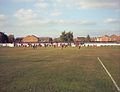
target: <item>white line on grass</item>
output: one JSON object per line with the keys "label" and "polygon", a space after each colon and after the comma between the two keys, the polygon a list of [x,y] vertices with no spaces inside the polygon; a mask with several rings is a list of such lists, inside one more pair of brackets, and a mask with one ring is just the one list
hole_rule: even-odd
{"label": "white line on grass", "polygon": [[98,56],[97,58],[101,64],[102,66],[105,70],[108,75],[111,79],[116,88],[117,88],[118,92],[120,92],[120,88],[119,87],[113,78],[110,73],[107,69],[103,63]]}

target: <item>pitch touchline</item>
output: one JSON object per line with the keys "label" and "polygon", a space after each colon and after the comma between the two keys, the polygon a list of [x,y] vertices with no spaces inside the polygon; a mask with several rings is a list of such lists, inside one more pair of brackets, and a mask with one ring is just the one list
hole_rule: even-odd
{"label": "pitch touchline", "polygon": [[100,62],[102,66],[105,70],[108,75],[111,79],[116,88],[117,88],[118,92],[120,92],[120,88],[119,87],[113,78],[110,73],[102,62],[98,56],[97,58],[99,62]]}

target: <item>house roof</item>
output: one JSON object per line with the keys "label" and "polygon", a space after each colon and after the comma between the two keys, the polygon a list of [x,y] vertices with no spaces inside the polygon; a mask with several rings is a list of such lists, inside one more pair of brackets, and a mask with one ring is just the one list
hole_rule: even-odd
{"label": "house roof", "polygon": [[33,37],[38,38],[37,36],[33,35],[29,35],[23,38],[29,37]]}

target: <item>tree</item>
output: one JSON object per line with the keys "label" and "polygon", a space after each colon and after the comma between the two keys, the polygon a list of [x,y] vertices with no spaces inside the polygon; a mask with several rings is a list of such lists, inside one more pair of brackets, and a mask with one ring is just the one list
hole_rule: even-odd
{"label": "tree", "polygon": [[91,40],[90,36],[88,35],[87,34],[86,41],[88,42],[92,41]]}
{"label": "tree", "polygon": [[73,32],[70,32],[66,33],[67,38],[67,42],[73,42]]}
{"label": "tree", "polygon": [[60,38],[62,42],[67,42],[66,32],[65,31],[61,33]]}
{"label": "tree", "polygon": [[7,43],[8,41],[8,36],[5,34],[1,32],[0,33],[0,43]]}
{"label": "tree", "polygon": [[63,31],[60,36],[61,41],[64,42],[73,42],[73,32],[69,32],[71,31],[67,32]]}
{"label": "tree", "polygon": [[14,40],[14,35],[9,35],[8,37],[9,43],[13,43],[15,39]]}

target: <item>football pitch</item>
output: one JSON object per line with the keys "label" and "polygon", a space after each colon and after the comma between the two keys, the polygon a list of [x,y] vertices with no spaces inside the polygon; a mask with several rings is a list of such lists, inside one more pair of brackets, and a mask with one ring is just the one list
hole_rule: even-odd
{"label": "football pitch", "polygon": [[11,48],[3,47],[5,48],[0,48],[0,92],[119,92],[115,86],[113,82],[99,61],[98,56],[107,69],[118,86],[119,88],[120,86],[120,47],[82,47],[79,49],[76,47],[68,47],[63,49],[59,48],[47,47],[48,48],[40,47],[34,49],[30,47],[19,47]]}

